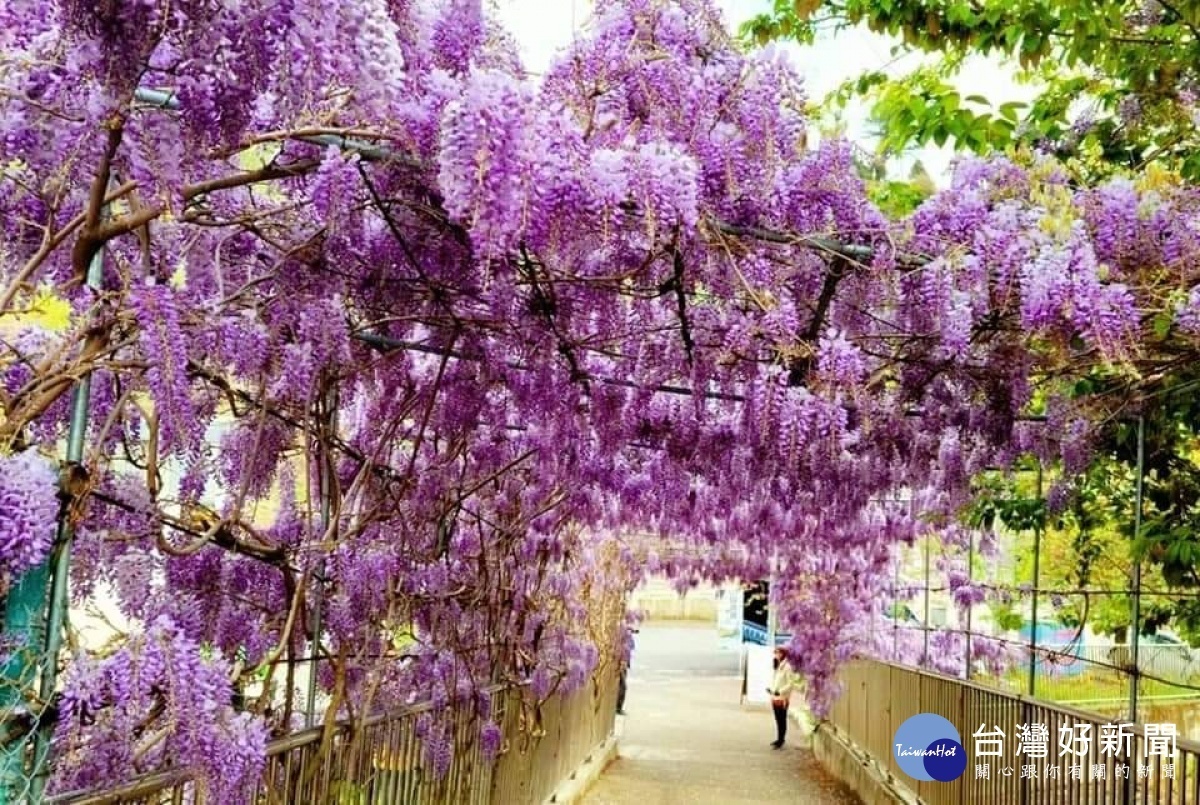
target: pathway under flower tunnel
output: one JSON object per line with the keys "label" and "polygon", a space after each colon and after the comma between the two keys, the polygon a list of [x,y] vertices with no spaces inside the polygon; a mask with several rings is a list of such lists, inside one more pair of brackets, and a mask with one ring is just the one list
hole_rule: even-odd
{"label": "pathway under flower tunnel", "polygon": [[629,677],[625,717],[618,717],[619,756],[582,800],[587,805],[764,805],[771,803],[851,805],[860,801],[821,767],[808,747],[807,733],[793,722],[785,749],[774,752],[769,745],[774,736],[772,717],[766,705],[740,704],[739,654],[736,649],[722,647],[711,624],[659,623],[644,625],[637,636]]}

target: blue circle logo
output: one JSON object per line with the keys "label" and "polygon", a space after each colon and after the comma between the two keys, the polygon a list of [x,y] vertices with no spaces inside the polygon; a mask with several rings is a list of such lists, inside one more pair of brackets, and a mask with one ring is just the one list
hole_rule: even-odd
{"label": "blue circle logo", "polygon": [[899,768],[912,779],[929,782],[949,782],[957,779],[964,773],[967,763],[966,753],[959,733],[952,723],[944,717],[929,713],[921,713],[906,720],[896,732],[893,743],[893,753]]}

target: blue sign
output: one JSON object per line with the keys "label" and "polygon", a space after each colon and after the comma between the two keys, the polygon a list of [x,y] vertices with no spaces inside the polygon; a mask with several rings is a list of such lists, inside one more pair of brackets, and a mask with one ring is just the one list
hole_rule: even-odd
{"label": "blue sign", "polygon": [[905,774],[914,779],[927,782],[950,782],[957,779],[964,773],[967,764],[966,751],[962,744],[960,734],[950,721],[939,715],[928,713],[921,713],[906,720],[896,732],[893,743],[893,752],[898,766]]}
{"label": "blue sign", "polygon": [[[747,621],[743,621],[742,626],[742,642],[766,646],[768,643],[768,632],[767,627]],[[791,641],[791,634],[777,633],[775,637],[775,645],[784,645]]]}

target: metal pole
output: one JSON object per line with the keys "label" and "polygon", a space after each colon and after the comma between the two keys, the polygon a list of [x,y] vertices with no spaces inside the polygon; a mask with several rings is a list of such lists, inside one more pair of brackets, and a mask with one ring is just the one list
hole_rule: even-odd
{"label": "metal pole", "polygon": [[[1139,657],[1141,618],[1141,594],[1142,566],[1139,558],[1135,560],[1133,571],[1133,590],[1131,620],[1131,653],[1132,671],[1130,679],[1130,721],[1136,724],[1138,717],[1138,703],[1140,670]],[[1144,416],[1139,415],[1137,422],[1136,469],[1135,484],[1134,539],[1139,537],[1142,526],[1143,509],[1145,449]]]}
{"label": "metal pole", "polygon": [[923,656],[922,663],[923,667],[928,668],[929,664],[930,620],[930,550],[931,540],[930,536],[926,534],[924,550],[924,613],[923,636]]}
{"label": "metal pole", "polygon": [[[968,605],[966,613],[965,679],[970,680],[972,676],[971,642],[972,632],[972,617],[974,604],[972,599]],[[967,582],[969,589],[973,588],[974,535],[973,528],[969,533],[968,555],[967,562]]]}
{"label": "metal pole", "polygon": [[[323,588],[326,565],[323,557],[317,562],[313,582],[314,591],[311,659],[305,710],[305,726],[311,728],[315,724],[320,642],[323,625]],[[320,493],[320,522],[323,536],[328,530],[331,519],[333,475],[332,458],[322,444],[319,478]],[[337,430],[337,396],[335,387],[322,396],[326,410],[322,412],[327,425],[326,438],[332,438]]]}
{"label": "metal pole", "polygon": [[[44,709],[49,705],[56,691],[58,662],[67,610],[67,591],[73,530],[69,522],[68,511],[60,512],[51,553],[46,562],[30,570],[18,582],[5,602],[4,631],[12,637],[20,648],[12,653],[2,672],[5,683],[0,689],[0,705],[7,720],[23,711],[31,715],[24,693],[40,675],[38,704]],[[47,720],[39,719],[34,734],[33,764],[26,777],[24,766],[26,740],[24,736],[11,739],[0,752],[0,805],[22,801],[41,802],[43,794],[53,725]],[[90,402],[91,374],[85,371],[74,386],[66,453],[67,468],[82,463]],[[104,252],[103,248],[91,260],[86,277],[86,286],[99,290],[102,284]]]}
{"label": "metal pole", "polygon": [[[1140,640],[1142,566],[1140,557],[1135,557],[1132,582],[1131,631],[1131,665],[1129,697],[1130,722],[1134,723],[1138,721],[1140,665],[1139,650]],[[1145,436],[1144,431],[1144,415],[1138,415],[1137,426],[1134,525],[1133,539],[1137,540],[1140,535],[1143,513]],[[1124,783],[1124,801],[1132,802],[1136,794],[1136,785],[1132,776],[1126,776]]]}
{"label": "metal pole", "polygon": [[766,642],[773,653],[777,639],[777,609],[775,605],[777,598],[777,563],[778,557],[777,552],[773,552],[772,557],[770,575],[768,583],[767,600],[767,633]]}
{"label": "metal pole", "polygon": [[[1038,591],[1040,584],[1040,555],[1043,525],[1040,512],[1034,527],[1034,541],[1032,597],[1031,614],[1032,625],[1031,632],[1030,657],[1028,673],[1028,693],[1031,697],[1036,696],[1036,654],[1038,626]],[[1039,501],[1043,499],[1043,475],[1040,459],[1037,464],[1036,487],[1037,497]]]}
{"label": "metal pole", "polygon": [[893,565],[894,569],[893,576],[892,599],[893,603],[892,607],[893,633],[893,647],[892,662],[898,661],[898,639],[899,621],[898,598],[899,575],[900,565],[900,549],[897,544],[893,552]]}

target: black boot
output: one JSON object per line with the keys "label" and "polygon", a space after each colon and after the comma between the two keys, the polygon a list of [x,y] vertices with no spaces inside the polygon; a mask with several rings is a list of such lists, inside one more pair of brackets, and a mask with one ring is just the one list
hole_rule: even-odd
{"label": "black boot", "polygon": [[787,716],[788,710],[787,706],[783,706],[773,705],[773,712],[775,719],[777,730],[777,740],[771,744],[774,749],[779,749],[783,747],[786,735],[787,725]]}

